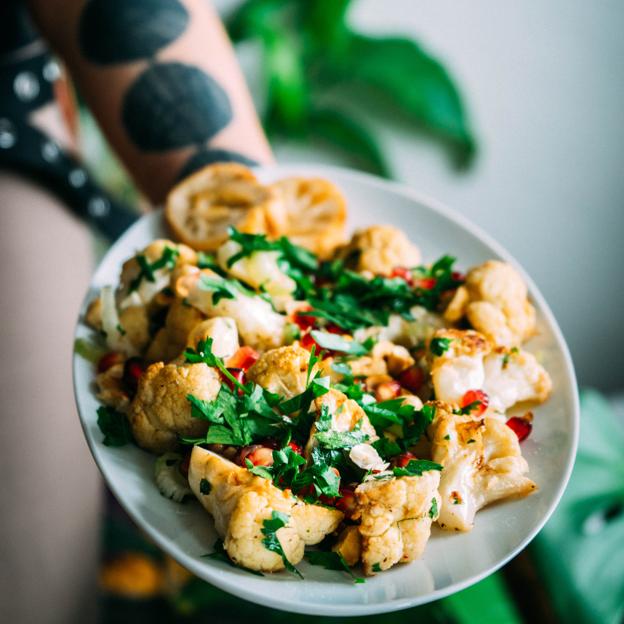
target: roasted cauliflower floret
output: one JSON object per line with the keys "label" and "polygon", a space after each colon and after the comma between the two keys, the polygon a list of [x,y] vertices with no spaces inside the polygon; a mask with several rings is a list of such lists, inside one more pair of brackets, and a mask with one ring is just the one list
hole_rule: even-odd
{"label": "roasted cauliflower floret", "polygon": [[361,556],[361,538],[359,528],[354,525],[349,525],[343,529],[337,541],[331,549],[341,555],[347,565],[351,567],[356,565],[359,561]]}
{"label": "roasted cauliflower floret", "polygon": [[247,378],[271,392],[276,393],[285,398],[290,398],[305,391],[308,374],[308,365],[310,358],[310,353],[298,345],[291,345],[270,350],[263,354],[247,373]]}
{"label": "roasted cauliflower floret", "polygon": [[[198,274],[191,274],[178,279],[175,292],[185,293],[186,301],[208,317],[225,316],[232,318],[236,323],[238,332],[244,343],[260,351],[264,351],[280,346],[284,343],[284,333],[286,322],[286,317],[274,311],[270,303],[259,296],[251,295],[229,284],[220,276],[209,270],[203,270]],[[228,295],[223,296],[224,290]]]}
{"label": "roasted cauliflower floret", "polygon": [[122,362],[114,365],[96,376],[97,398],[102,401],[105,405],[110,406],[123,413],[126,412],[130,403],[130,399],[123,382],[124,366]]}
{"label": "roasted cauliflower floret", "polygon": [[188,335],[186,345],[188,347],[195,348],[201,340],[212,339],[212,344],[211,349],[213,354],[222,359],[227,360],[233,356],[239,348],[238,334],[236,324],[234,320],[228,317],[215,317],[201,322],[192,329]]}
{"label": "roasted cauliflower floret", "polygon": [[361,557],[365,575],[372,575],[376,572],[388,569],[399,562],[409,562],[420,556],[429,537],[431,524],[437,517],[439,505],[439,498],[437,490],[440,479],[440,471],[433,470],[425,472],[420,476],[394,477],[390,476],[380,479],[371,479],[359,485],[355,491],[357,504],[353,519],[360,520],[359,531],[361,539]]}
{"label": "roasted cauliflower floret", "polygon": [[125,262],[122,268],[118,293],[118,302],[120,309],[132,305],[149,305],[156,294],[169,286],[170,273],[175,268],[182,265],[196,263],[197,257],[195,251],[183,244],[177,244],[169,240],[161,239],[152,242],[140,252]]}
{"label": "roasted cauliflower floret", "polygon": [[192,394],[201,400],[209,401],[215,399],[220,389],[220,380],[215,370],[202,363],[178,365],[159,362],[149,366],[139,381],[137,393],[130,407],[129,419],[135,439],[140,446],[150,451],[160,453],[174,449],[177,445],[178,436],[201,436],[206,430],[207,422],[191,417],[191,406],[187,399],[187,394]]}
{"label": "roasted cauliflower floret", "polygon": [[[480,333],[470,330],[438,330],[434,335],[430,344],[430,351],[432,356],[431,373],[432,381],[437,399],[451,403],[459,403],[464,394],[469,390],[482,388],[485,378],[483,359],[491,350],[491,346],[488,340]],[[435,351],[436,344],[447,348],[438,356]]]}
{"label": "roasted cauliflower floret", "polygon": [[508,350],[500,348],[484,358],[484,369],[485,377],[483,388],[490,398],[490,405],[499,412],[503,412],[520,402],[544,402],[550,394],[552,387],[552,381],[547,371],[539,364],[534,355],[521,349]]}
{"label": "roasted cauliflower floret", "polygon": [[254,475],[245,469],[216,454],[198,447],[194,447],[189,468],[189,483],[197,498],[213,517],[218,534],[224,538],[224,547],[232,560],[243,567],[264,572],[271,572],[284,569],[283,559],[264,545],[263,523],[272,517],[273,510],[288,515],[288,523],[277,531],[276,535],[289,562],[295,565],[302,559],[305,546],[315,544],[337,528],[344,515],[337,510],[305,503],[295,498],[288,490],[284,491],[277,488],[268,480]]}
{"label": "roasted cauliflower floret", "polygon": [[354,376],[388,375],[396,376],[410,366],[414,364],[414,360],[406,348],[392,343],[386,340],[382,340],[376,343],[369,354],[350,361],[349,365]]}
{"label": "roasted cauliflower floret", "polygon": [[[378,437],[375,429],[372,425],[363,409],[354,401],[338,390],[330,389],[328,392],[315,399],[314,403],[316,409],[320,414],[325,407],[331,417],[331,423],[330,430],[341,432],[353,431],[356,428],[368,436],[368,443],[375,441]],[[312,428],[309,445],[313,442],[314,436],[317,431],[315,423]]]}
{"label": "roasted cauliflower floret", "polygon": [[536,489],[536,484],[526,476],[529,467],[521,454],[517,436],[511,429],[497,419],[454,414],[451,407],[441,402],[436,402],[436,414],[428,432],[430,439],[432,460],[443,466],[439,487],[441,501],[439,523],[442,528],[449,530],[468,531],[472,529],[476,512],[491,502],[514,496],[526,496]]}
{"label": "roasted cauliflower floret", "polygon": [[431,338],[435,331],[446,326],[443,320],[438,314],[429,311],[421,306],[413,306],[410,310],[411,319],[407,319],[397,314],[389,315],[388,323],[385,327],[377,326],[355,330],[354,339],[361,342],[370,337],[375,338],[379,341],[388,341],[411,349],[419,346]]}
{"label": "roasted cauliflower floret", "polygon": [[223,270],[257,290],[262,289],[274,298],[289,296],[296,290],[296,283],[285,273],[280,269],[279,262],[280,253],[276,251],[256,251],[245,257],[241,258],[229,266],[228,261],[241,251],[241,245],[235,241],[229,239],[217,250],[217,261]]}
{"label": "roasted cauliflower floret", "polygon": [[534,308],[528,299],[527,287],[519,273],[510,265],[500,261],[490,260],[470,270],[467,275],[465,284],[459,287],[445,312],[445,319],[450,322],[457,322],[466,317],[473,327],[488,337],[496,345],[509,347],[520,344],[535,333],[536,314]]}
{"label": "roasted cauliflower floret", "polygon": [[339,251],[338,257],[345,259],[346,265],[357,271],[383,275],[390,275],[395,267],[413,268],[421,263],[421,255],[419,249],[411,243],[405,234],[397,228],[387,225],[376,225],[356,231],[349,244]]}
{"label": "roasted cauliflower floret", "polygon": [[543,402],[549,396],[552,384],[548,373],[537,361],[533,355],[518,348],[507,349],[499,348],[492,352],[490,343],[483,335],[471,330],[450,330],[437,331],[434,338],[449,340],[448,347],[440,356],[433,355],[431,373],[436,399],[459,405],[464,394],[469,390],[483,389],[488,395],[491,408],[502,413],[519,402],[530,401]]}

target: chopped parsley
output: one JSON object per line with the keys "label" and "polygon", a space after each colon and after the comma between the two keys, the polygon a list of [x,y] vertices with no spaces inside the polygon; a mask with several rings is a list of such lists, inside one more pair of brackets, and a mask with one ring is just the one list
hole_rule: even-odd
{"label": "chopped parsley", "polygon": [[423,472],[434,470],[440,471],[443,470],[443,466],[437,463],[427,460],[410,460],[405,467],[397,467],[393,468],[393,472],[394,476],[422,476]]}
{"label": "chopped parsley", "polygon": [[136,259],[140,270],[138,276],[132,280],[129,286],[129,293],[138,289],[144,279],[152,283],[156,281],[155,275],[155,271],[165,268],[172,270],[175,266],[179,255],[179,251],[166,245],[161,256],[161,257],[152,263],[148,261],[145,255],[141,254],[136,254]]}
{"label": "chopped parsley", "polygon": [[317,330],[311,330],[311,335],[314,340],[319,346],[322,349],[344,353],[351,355],[360,356],[369,353],[375,342],[371,337],[362,344],[353,340],[349,340],[337,334],[325,332]]}
{"label": "chopped parsley", "polygon": [[133,441],[132,432],[127,417],[110,406],[100,406],[97,411],[97,423],[100,430],[104,435],[103,444],[107,446],[116,447],[122,446]]}
{"label": "chopped parsley", "polygon": [[203,478],[200,481],[200,487],[199,485],[200,493],[203,495],[209,495],[212,489],[212,487],[210,483],[207,479]]}
{"label": "chopped parsley", "polygon": [[441,356],[449,349],[452,339],[443,337],[434,337],[431,341],[429,346],[430,350],[433,354],[437,356]]}
{"label": "chopped parsley", "polygon": [[428,514],[431,519],[435,519],[437,517],[438,513],[438,505],[437,500],[434,496],[431,501],[431,506],[429,510]]}
{"label": "chopped parsley", "polygon": [[212,292],[212,302],[214,306],[223,299],[235,299],[237,295],[242,292],[242,287],[238,281],[219,277],[211,277],[203,274],[200,279],[199,286],[201,290]]}
{"label": "chopped parsley", "polygon": [[513,354],[517,354],[519,352],[517,347],[513,347],[509,352],[504,353],[503,357],[502,358],[502,369],[506,369],[509,363],[511,355]]}
{"label": "chopped parsley", "polygon": [[379,562],[378,562],[374,564],[373,563],[372,570],[374,572],[382,572],[381,566]]}
{"label": "chopped parsley", "polygon": [[287,525],[290,519],[288,515],[273,509],[270,519],[265,519],[263,522],[262,534],[265,536],[262,541],[263,545],[269,550],[277,554],[281,557],[286,569],[292,573],[296,574],[299,578],[303,579],[302,575],[292,563],[288,559],[285,553],[277,535],[277,531]]}

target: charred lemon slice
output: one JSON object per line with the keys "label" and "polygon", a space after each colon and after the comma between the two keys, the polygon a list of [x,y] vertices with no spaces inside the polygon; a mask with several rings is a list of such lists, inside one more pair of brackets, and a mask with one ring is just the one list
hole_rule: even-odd
{"label": "charred lemon slice", "polygon": [[323,258],[327,257],[340,245],[345,242],[346,203],[343,196],[335,185],[326,180],[318,178],[303,178],[293,177],[278,181],[272,186],[280,193],[283,203],[283,212],[278,215],[282,219],[279,224],[282,235],[286,236],[294,243],[308,249]]}
{"label": "charred lemon slice", "polygon": [[181,241],[197,250],[213,251],[227,238],[228,227],[233,226],[243,232],[276,235],[278,227],[277,223],[283,221],[283,208],[276,190],[262,185],[248,168],[236,163],[224,163],[207,166],[184,180],[171,190],[167,198],[165,210],[165,218],[174,235]]}

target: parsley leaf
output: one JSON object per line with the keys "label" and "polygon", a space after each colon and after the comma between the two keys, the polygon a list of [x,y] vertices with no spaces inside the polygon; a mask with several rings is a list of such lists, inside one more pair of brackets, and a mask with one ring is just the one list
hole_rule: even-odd
{"label": "parsley leaf", "polygon": [[97,424],[104,436],[103,441],[104,446],[119,447],[133,441],[130,425],[126,416],[109,406],[100,406],[97,411]]}
{"label": "parsley leaf", "polygon": [[364,583],[365,579],[356,576],[346,562],[343,556],[336,552],[330,551],[310,551],[306,553],[306,560],[312,565],[321,566],[326,569],[347,572],[352,578],[355,583]]}
{"label": "parsley leaf", "polygon": [[315,330],[311,330],[311,335],[315,342],[323,349],[345,353],[358,356],[369,353],[374,343],[372,339],[367,340],[364,344],[359,343],[354,340],[348,340],[337,334]]}
{"label": "parsley leaf", "polygon": [[215,306],[221,299],[235,299],[242,291],[241,285],[237,281],[219,277],[211,277],[203,274],[200,278],[199,286],[201,290],[212,292],[212,302]]}
{"label": "parsley leaf", "polygon": [[315,435],[316,440],[324,447],[330,449],[349,449],[368,440],[369,436],[363,431],[359,430],[346,431],[342,432],[332,430],[317,432]]}
{"label": "parsley leaf", "polygon": [[430,509],[428,513],[429,517],[433,519],[438,515],[438,507],[437,500],[434,496],[431,501],[431,505]]}
{"label": "parsley leaf", "polygon": [[431,339],[430,346],[430,350],[433,354],[437,356],[441,356],[449,349],[452,339],[443,337],[435,337]]}
{"label": "parsley leaf", "polygon": [[183,353],[186,363],[204,363],[211,367],[216,367],[221,373],[224,376],[231,381],[234,386],[244,393],[249,393],[248,389],[236,379],[223,363],[222,359],[213,354],[212,349],[213,340],[211,337],[198,341],[196,349],[187,347]]}
{"label": "parsley leaf", "polygon": [[428,460],[410,460],[405,467],[397,467],[393,468],[393,474],[398,477],[401,476],[422,476],[423,472],[434,470],[442,471],[443,467],[439,464]]}
{"label": "parsley leaf", "polygon": [[155,282],[155,271],[165,268],[172,270],[175,266],[179,255],[179,251],[166,245],[161,256],[161,257],[152,263],[148,261],[145,255],[141,254],[136,254],[136,260],[139,266],[140,271],[137,277],[130,282],[129,289],[129,293],[138,289],[144,279],[150,282]]}
{"label": "parsley leaf", "polygon": [[277,531],[287,525],[290,519],[288,515],[273,509],[271,519],[265,519],[263,522],[262,534],[266,537],[262,540],[263,545],[269,550],[281,556],[283,562],[287,570],[295,574],[300,578],[303,579],[302,575],[293,564],[290,563],[277,536]]}

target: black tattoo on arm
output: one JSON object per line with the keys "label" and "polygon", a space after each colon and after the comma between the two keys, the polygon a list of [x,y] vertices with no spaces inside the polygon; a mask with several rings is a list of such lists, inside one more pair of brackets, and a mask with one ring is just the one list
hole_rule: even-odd
{"label": "black tattoo on arm", "polygon": [[150,67],[139,76],[126,93],[122,106],[122,117],[125,129],[135,144],[146,151],[161,151],[195,144],[200,145],[211,138],[232,121],[232,111],[227,94],[217,82],[200,69],[181,63],[159,63]]}
{"label": "black tattoo on arm", "polygon": [[177,39],[186,30],[189,20],[189,15],[185,7],[177,0],[90,0],[86,4],[80,19],[78,32],[80,49],[85,57],[92,63],[106,65],[148,58]]}
{"label": "black tattoo on arm", "polygon": [[177,0],[88,0],[79,22],[78,40],[82,54],[92,63],[103,65],[123,63],[145,59],[150,64],[135,80],[124,95],[122,101],[121,120],[129,137],[136,146],[145,151],[160,152],[195,145],[197,150],[181,169],[178,179],[185,177],[203,165],[216,162],[235,161],[250,165],[257,163],[243,155],[229,150],[209,149],[206,144],[232,121],[233,113],[227,93],[212,77],[198,67],[178,62],[156,62],[154,57],[158,51],[169,45],[183,34],[188,25],[190,16],[183,4]]}

